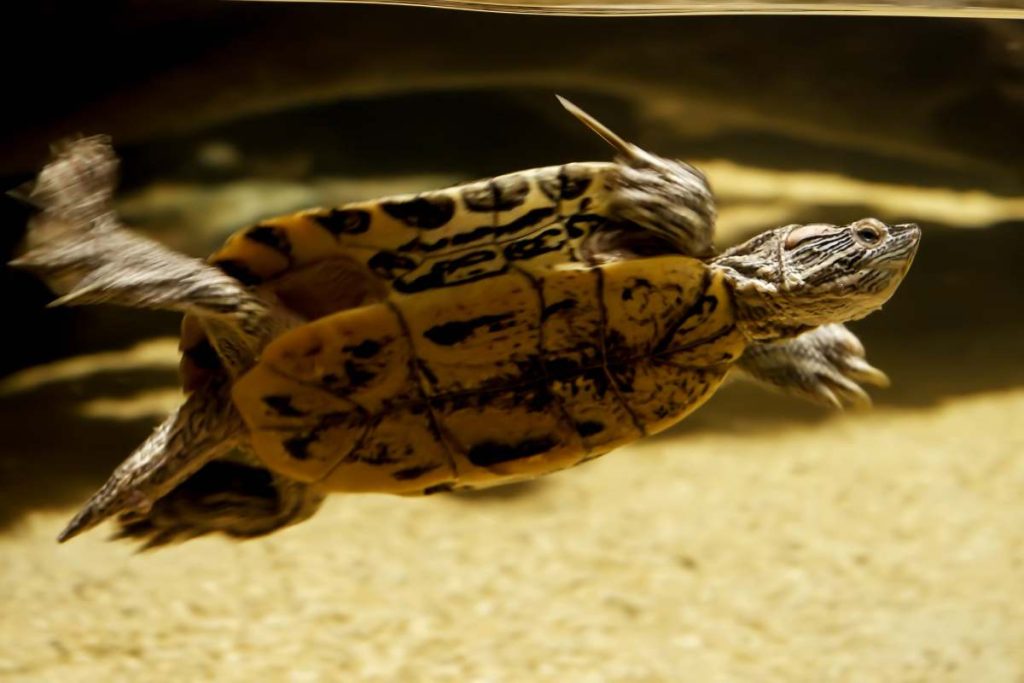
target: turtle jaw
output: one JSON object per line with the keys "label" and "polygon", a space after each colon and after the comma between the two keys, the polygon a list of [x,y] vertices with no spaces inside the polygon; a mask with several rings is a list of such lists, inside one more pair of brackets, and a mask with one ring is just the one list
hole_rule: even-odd
{"label": "turtle jaw", "polygon": [[922,235],[922,229],[916,224],[910,223],[896,225],[892,227],[891,232],[892,238],[898,246],[900,252],[904,254],[902,264],[894,264],[894,269],[898,271],[900,280],[906,275],[915,257],[920,244],[920,240]]}

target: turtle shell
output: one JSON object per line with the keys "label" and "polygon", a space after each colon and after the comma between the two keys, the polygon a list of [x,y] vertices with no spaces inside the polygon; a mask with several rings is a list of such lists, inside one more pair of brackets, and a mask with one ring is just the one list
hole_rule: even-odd
{"label": "turtle shell", "polygon": [[[271,218],[233,234],[208,260],[246,285],[257,288],[308,320],[382,299],[391,291],[408,294],[455,286],[505,273],[524,262],[553,264],[580,261],[584,239],[604,223],[609,180],[617,166],[611,162],[582,162],[525,171],[430,192],[352,203],[337,208],[309,210]],[[183,383],[187,390],[200,386],[210,373],[220,371],[220,362],[198,320],[186,316],[181,337]]]}
{"label": "turtle shell", "polygon": [[742,354],[746,341],[735,327],[731,291],[723,276],[698,260],[682,256],[665,256],[577,269],[557,269],[526,266],[450,289],[441,287],[411,294],[391,293],[382,301],[332,314],[288,332],[267,346],[258,364],[236,382],[232,396],[251,432],[252,448],[271,469],[331,491],[376,491],[409,494],[505,483],[569,467],[675,423],[700,405],[718,387],[729,367]]}
{"label": "turtle shell", "polygon": [[[210,262],[309,321],[271,341],[254,367],[236,380],[232,396],[251,433],[251,447],[270,469],[326,490],[411,494],[500,484],[569,467],[671,425],[699,406],[717,387],[747,342],[735,328],[730,285],[702,261],[677,254],[587,266],[586,241],[608,223],[606,201],[615,163],[578,163],[517,173],[438,191],[302,212],[268,220],[233,235]],[[185,385],[194,388],[206,373],[222,371],[199,322],[187,317],[183,332]]]}

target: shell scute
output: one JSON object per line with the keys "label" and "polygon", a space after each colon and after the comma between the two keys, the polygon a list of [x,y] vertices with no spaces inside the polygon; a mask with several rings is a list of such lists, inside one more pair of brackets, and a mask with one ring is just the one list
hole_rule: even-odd
{"label": "shell scute", "polygon": [[319,480],[354,449],[366,431],[366,414],[353,403],[322,389],[279,374],[266,364],[259,364],[239,379],[233,387],[232,398],[251,431],[250,443],[256,451],[274,470],[303,482],[313,482]]}
{"label": "shell scute", "polygon": [[357,492],[388,491],[401,494],[419,493],[426,488],[455,482],[455,472],[445,443],[440,437],[425,403],[412,403],[388,412],[373,420],[361,446],[355,450],[335,468],[324,476],[317,484],[325,490]]}
{"label": "shell scute", "polygon": [[604,268],[603,303],[606,319],[606,356],[610,363],[653,352],[677,322],[678,312],[690,309],[705,296],[709,274],[707,267],[698,260],[675,256],[618,262]]}
{"label": "shell scute", "polygon": [[639,428],[629,410],[613,387],[604,367],[595,367],[561,377],[553,377],[548,380],[549,390],[559,401],[580,438],[588,457],[598,455],[643,436],[643,431]]}
{"label": "shell scute", "polygon": [[579,435],[556,405],[557,400],[542,381],[505,390],[431,399],[433,412],[453,454],[457,479],[460,485],[487,486],[535,476],[572,466],[581,460],[586,452]]}
{"label": "shell scute", "polygon": [[424,390],[428,396],[484,390],[522,382],[524,370],[536,366],[540,354],[539,335],[541,304],[532,282],[521,273],[509,273],[507,277],[462,285],[456,299],[443,289],[426,290],[413,297],[399,297],[394,300],[395,309],[400,311],[417,359],[424,372]]}
{"label": "shell scute", "polygon": [[609,367],[609,373],[619,392],[634,417],[646,434],[654,434],[678,422],[700,406],[713,392],[724,378],[726,368],[704,368],[679,366],[654,359],[649,363],[625,364]]}
{"label": "shell scute", "polygon": [[[253,431],[253,445],[272,468],[326,490],[413,493],[487,486],[539,475],[573,465],[672,424],[693,410],[713,391],[745,344],[732,327],[731,298],[702,262],[676,255],[588,266],[588,238],[609,225],[608,192],[616,181],[614,163],[577,163],[511,174],[438,191],[318,209],[266,221],[231,238],[216,258],[268,288],[284,305],[311,320],[276,339],[265,349],[257,366],[235,383],[236,402]],[[202,333],[189,327],[192,342]]]}
{"label": "shell scute", "polygon": [[333,395],[342,396],[373,415],[417,383],[412,368],[412,349],[396,314],[387,305],[375,304],[335,314],[294,329],[271,343],[264,351],[260,365],[264,365],[281,375],[303,383],[321,387]]}

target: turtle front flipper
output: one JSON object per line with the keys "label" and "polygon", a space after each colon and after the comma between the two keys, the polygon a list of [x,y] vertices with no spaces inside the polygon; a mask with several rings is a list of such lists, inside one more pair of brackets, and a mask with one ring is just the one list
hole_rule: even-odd
{"label": "turtle front flipper", "polygon": [[318,509],[324,497],[309,486],[280,476],[253,461],[251,465],[231,459],[210,461],[147,510],[122,513],[119,519],[120,528],[114,538],[141,540],[145,549],[188,540],[209,533],[220,532],[235,538],[250,538],[264,535],[306,519]]}
{"label": "turtle front flipper", "polygon": [[40,210],[30,221],[27,239],[28,251],[10,264],[36,272],[61,296],[51,305],[73,305],[110,303],[132,307],[173,310],[197,315],[217,327],[218,349],[231,366],[232,358],[245,367],[272,332],[270,306],[233,278],[204,262],[178,253],[123,227],[113,209],[112,198],[116,182],[118,161],[105,137],[98,136],[66,142],[56,148],[55,157],[41,172],[25,198]]}
{"label": "turtle front flipper", "polygon": [[839,408],[870,405],[871,400],[860,384],[888,387],[889,381],[886,375],[866,361],[864,347],[858,338],[842,324],[831,324],[816,328],[794,338],[775,342],[762,342],[751,344],[738,362],[738,368],[747,378],[782,392],[798,396],[810,401]]}
{"label": "turtle front flipper", "polygon": [[[615,225],[602,236],[599,250],[591,249],[593,261],[598,263],[628,257],[627,252],[640,255],[652,255],[660,253],[677,253],[697,258],[712,256],[716,213],[714,197],[706,178],[698,169],[684,162],[660,157],[624,140],[590,115],[564,98],[558,100],[574,116],[610,144],[618,153],[614,172],[609,175],[609,192],[605,210]],[[662,246],[651,245],[651,237],[662,242]],[[611,258],[602,259],[604,253]]]}

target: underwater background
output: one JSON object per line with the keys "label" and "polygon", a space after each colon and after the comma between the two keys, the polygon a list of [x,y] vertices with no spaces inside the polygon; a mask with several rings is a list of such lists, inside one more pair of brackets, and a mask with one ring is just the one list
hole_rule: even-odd
{"label": "underwater background", "polygon": [[[1024,22],[1012,19],[832,16],[554,17],[483,14],[419,8],[287,3],[114,2],[81,4],[52,1],[17,10],[15,36],[1,45],[9,97],[0,134],[0,179],[7,188],[26,180],[45,161],[48,143],[72,133],[109,133],[124,160],[120,209],[127,222],[179,250],[205,256],[238,227],[284,211],[424,189],[535,166],[610,158],[609,149],[562,110],[553,94],[564,94],[646,149],[691,161],[706,171],[719,197],[719,246],[793,221],[844,223],[867,215],[923,226],[922,246],[907,279],[885,309],[852,326],[894,386],[874,392],[874,410],[835,413],[735,382],[677,427],[582,467],[529,483],[482,492],[417,499],[373,495],[334,497],[309,522],[244,544],[211,537],[148,553],[105,540],[105,528],[59,547],[54,537],[78,506],[179,401],[175,315],[108,308],[46,309],[51,294],[35,278],[5,267],[0,273],[6,348],[0,362],[0,679],[16,681],[973,681],[1020,683],[1024,675]],[[14,201],[0,203],[2,262],[16,252],[27,214]]]}

